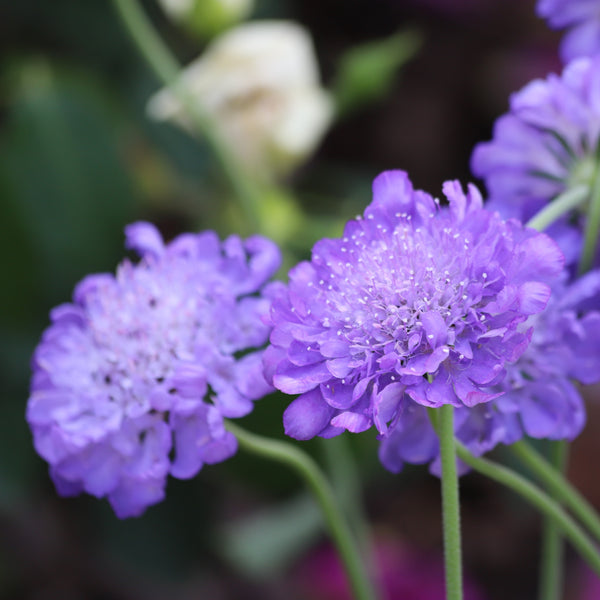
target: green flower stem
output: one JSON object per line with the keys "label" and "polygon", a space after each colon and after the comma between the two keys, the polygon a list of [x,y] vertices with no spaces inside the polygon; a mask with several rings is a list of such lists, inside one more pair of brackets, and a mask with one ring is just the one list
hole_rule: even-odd
{"label": "green flower stem", "polygon": [[600,229],[600,168],[597,168],[594,178],[589,206],[587,211],[584,244],[582,255],[579,265],[579,275],[584,274],[592,267],[597,248]]}
{"label": "green flower stem", "polygon": [[361,482],[356,463],[352,456],[346,436],[342,435],[327,440],[322,439],[323,454],[327,472],[334,491],[348,518],[351,527],[358,542],[362,555],[373,573],[376,566],[371,563],[373,555],[370,532],[365,515],[361,489]]}
{"label": "green flower stem", "polygon": [[551,519],[563,534],[572,544],[596,574],[600,575],[600,555],[597,549],[583,530],[553,499],[536,486],[522,476],[507,468],[482,458],[473,456],[464,446],[457,442],[456,447],[459,458],[475,470],[512,489],[521,495],[546,517]]}
{"label": "green flower stem", "polygon": [[590,193],[589,187],[585,185],[579,185],[566,190],[549,203],[540,211],[533,216],[526,224],[528,226],[541,232],[557,220],[586,201],[589,197]]}
{"label": "green flower stem", "polygon": [[517,457],[536,477],[542,483],[551,491],[554,497],[564,503],[600,543],[600,517],[587,501],[564,477],[560,471],[556,469],[529,444],[524,441],[520,441],[508,447]]}
{"label": "green flower stem", "polygon": [[[539,596],[540,600],[558,600],[562,596],[563,580],[563,562],[564,546],[560,532],[551,519],[545,518],[542,540],[542,554],[540,572],[540,583]],[[590,199],[590,195],[594,197],[598,181],[596,181],[593,194],[587,185],[579,185],[568,189],[548,204],[528,222],[527,226],[542,231],[562,216]],[[563,443],[558,443],[553,446],[553,465],[563,474],[566,467],[567,446]],[[555,489],[551,491],[555,498],[560,499]],[[586,261],[583,257],[580,264],[580,270]],[[592,220],[588,214],[588,228]],[[588,241],[588,232],[586,232],[586,245]],[[595,245],[591,251],[593,256]],[[596,227],[595,234],[597,235],[598,227]]]}
{"label": "green flower stem", "polygon": [[249,224],[254,229],[258,228],[256,208],[259,202],[259,190],[222,140],[210,119],[202,112],[197,102],[180,80],[181,67],[163,42],[137,0],[112,0],[117,12],[127,32],[148,64],[162,83],[170,88],[181,104],[194,127],[203,137],[211,148],[234,192]]}
{"label": "green flower stem", "polygon": [[226,428],[237,437],[240,446],[245,450],[260,456],[285,464],[294,470],[302,477],[313,494],[321,509],[322,513],[347,574],[356,600],[374,600],[377,596],[372,584],[365,570],[363,561],[355,540],[346,522],[342,517],[343,513],[337,505],[334,493],[318,466],[308,455],[292,444],[282,441],[270,439],[247,432],[231,422],[226,422]]}
{"label": "green flower stem", "polygon": [[[561,533],[558,528],[550,518],[546,517],[543,527],[540,571],[539,592],[539,600],[560,600],[563,594],[564,580],[564,545]],[[565,474],[568,457],[568,445],[565,440],[551,442],[550,461],[559,473]],[[550,491],[555,500],[560,500],[554,491]]]}
{"label": "green flower stem", "polygon": [[462,569],[459,494],[454,433],[454,408],[450,405],[444,405],[438,409],[437,430],[440,443],[440,449],[442,472],[442,507],[444,542],[444,552],[446,587],[446,600],[459,600],[463,599],[462,582]]}

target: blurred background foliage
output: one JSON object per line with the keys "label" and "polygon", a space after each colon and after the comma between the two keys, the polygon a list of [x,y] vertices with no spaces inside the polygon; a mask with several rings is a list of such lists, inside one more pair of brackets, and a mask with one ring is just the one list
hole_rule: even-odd
{"label": "blurred background foliage", "polygon": [[[301,566],[324,540],[317,510],[293,474],[242,453],[222,465],[206,467],[194,481],[169,481],[167,499],[138,519],[118,522],[105,502],[85,496],[68,500],[57,498],[42,461],[35,454],[23,415],[28,395],[29,359],[54,305],[69,300],[74,284],[89,272],[112,271],[123,255],[123,227],[140,218],[155,222],[167,238],[185,230],[216,229],[220,235],[253,233],[207,144],[172,125],[149,120],[145,104],[161,85],[131,43],[107,0],[0,0],[0,261],[3,280],[0,298],[0,375],[3,410],[0,429],[0,599],[58,599],[319,598],[309,578],[301,577]],[[370,183],[377,173],[390,167],[408,170],[416,186],[438,194],[445,179],[469,180],[468,160],[474,143],[489,137],[494,118],[506,109],[509,94],[532,78],[560,68],[556,54],[558,37],[534,17],[534,0],[257,0],[249,19],[291,19],[306,27],[312,35],[325,87],[332,92],[336,108],[335,119],[317,151],[275,186],[267,188],[257,212],[258,229],[280,239],[287,267],[308,256],[313,242],[326,235],[339,235],[346,220],[361,211],[370,200]],[[390,539],[435,563],[441,545],[438,482],[423,469],[411,468],[398,477],[385,472],[378,462],[375,436],[369,434],[304,444],[332,475],[337,492],[351,505],[363,490],[367,515],[377,538]],[[465,557],[468,573],[487,599],[531,598],[535,584],[539,519],[519,500],[474,475],[463,479]],[[203,51],[209,30],[171,21],[154,1],[143,3],[157,29],[183,65]],[[281,415],[287,400],[275,394],[261,401],[243,423],[249,430],[282,437]],[[598,505],[600,492],[592,472],[578,465],[574,479]],[[579,566],[571,559],[569,575],[570,598],[581,598]],[[595,452],[593,428],[576,447]]]}

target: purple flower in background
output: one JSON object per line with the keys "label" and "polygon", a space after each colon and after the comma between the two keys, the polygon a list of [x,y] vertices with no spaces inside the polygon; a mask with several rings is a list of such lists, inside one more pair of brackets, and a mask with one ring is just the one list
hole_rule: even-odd
{"label": "purple flower in background", "polygon": [[600,596],[600,577],[585,564],[579,564],[577,570],[577,587],[578,593],[574,596],[575,600],[597,600]]}
{"label": "purple flower in background", "polygon": [[[553,284],[551,297],[545,310],[528,321],[533,327],[531,343],[515,363],[506,366],[507,376],[495,389],[503,395],[487,403],[471,408],[458,408],[455,413],[455,436],[477,456],[494,448],[498,443],[511,444],[522,438],[524,434],[537,438],[573,440],[580,432],[586,419],[583,400],[574,382],[590,384],[600,381],[600,372],[597,367],[600,361],[600,271],[593,271],[569,285],[561,280]],[[433,461],[432,470],[439,474],[439,448],[437,438],[423,407],[413,402],[391,432],[382,439],[379,455],[384,466],[394,472],[400,471],[405,462],[420,464]]]}
{"label": "purple flower in background", "polygon": [[492,388],[504,379],[507,363],[514,362],[528,346],[531,331],[522,325],[528,317],[543,310],[551,292],[547,283],[562,270],[564,256],[549,237],[526,228],[516,221],[503,222],[499,216],[484,209],[479,192],[471,185],[465,195],[458,182],[446,182],[443,190],[451,205],[446,209],[425,192],[414,190],[406,174],[398,170],[381,174],[374,182],[374,198],[363,216],[349,222],[341,239],[324,239],[315,245],[310,262],[302,262],[291,271],[289,286],[279,292],[273,302],[271,345],[265,353],[266,375],[278,389],[290,394],[300,394],[284,412],[285,433],[300,440],[318,435],[329,438],[346,430],[359,433],[374,425],[383,436],[401,421],[411,405],[438,407],[444,404],[472,407],[492,400],[501,393]]}
{"label": "purple flower in background", "polygon": [[193,477],[203,465],[222,461],[236,453],[236,438],[224,429],[223,417],[240,417],[252,411],[253,401],[272,391],[262,375],[261,351],[256,350],[267,342],[270,329],[263,321],[269,307],[268,290],[260,291],[279,265],[281,256],[273,243],[259,236],[242,241],[234,235],[221,243],[214,232],[181,235],[166,245],[155,227],[145,222],[126,227],[126,245],[142,256],[138,265],[125,260],[114,275],[106,274],[87,276],[75,289],[73,303],[59,306],[51,312],[51,322],[36,350],[32,361],[33,375],[27,413],[37,451],[50,465],[50,474],[60,494],[72,496],[83,491],[98,497],[106,496],[120,518],[142,514],[146,507],[163,500],[167,474],[183,479]]}
{"label": "purple flower in background", "polygon": [[600,4],[595,0],[539,0],[537,4],[537,14],[548,20],[549,26],[554,29],[569,28],[562,42],[560,50],[562,60],[566,63],[578,57],[591,56],[600,52]]}
{"label": "purple flower in background", "polygon": [[590,185],[596,168],[600,126],[600,57],[594,60],[583,58],[570,63],[560,76],[551,73],[545,80],[536,79],[510,97],[510,111],[496,121],[492,140],[476,145],[471,162],[473,173],[484,180],[489,193],[488,208],[499,211],[504,217],[516,217],[526,222],[549,202],[564,191],[580,184]]}
{"label": "purple flower in background", "polygon": [[[374,540],[375,576],[382,599],[389,600],[439,600],[445,597],[444,567],[441,555],[427,553],[394,540],[382,538]],[[339,559],[332,547],[326,546],[317,549],[309,554],[297,570],[294,585],[304,592],[303,596],[312,600],[352,600],[353,595]],[[483,600],[485,597],[467,573],[464,579],[464,600]]]}

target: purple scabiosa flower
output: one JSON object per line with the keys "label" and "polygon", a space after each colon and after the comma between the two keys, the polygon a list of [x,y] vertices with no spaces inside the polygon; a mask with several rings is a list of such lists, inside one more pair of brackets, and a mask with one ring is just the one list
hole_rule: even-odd
{"label": "purple scabiosa flower", "polygon": [[314,246],[311,262],[303,262],[290,271],[289,285],[275,296],[271,310],[273,331],[264,357],[267,377],[280,391],[299,395],[284,412],[286,434],[298,439],[335,436],[345,430],[362,432],[374,424],[382,436],[397,425],[410,405],[438,407],[444,404],[472,407],[494,399],[499,393],[491,388],[505,377],[507,363],[515,361],[526,348],[532,331],[518,326],[545,307],[551,290],[547,283],[563,269],[563,255],[550,237],[525,228],[517,221],[504,222],[499,216],[484,209],[478,189],[470,185],[466,195],[457,182],[446,182],[443,190],[451,205],[444,209],[427,193],[415,190],[404,171],[383,172],[374,182],[374,197],[363,216],[347,223],[342,239],[323,239]]}
{"label": "purple scabiosa flower", "polygon": [[[545,310],[518,327],[533,325],[533,332],[530,344],[516,362],[506,366],[507,377],[493,389],[502,394],[489,402],[470,408],[458,408],[455,413],[455,436],[476,456],[492,450],[498,443],[511,444],[522,438],[524,434],[536,438],[573,440],[580,432],[585,422],[585,411],[583,401],[575,382],[590,384],[600,381],[600,372],[597,366],[600,361],[600,271],[595,270],[569,284],[562,279],[553,283],[551,297]],[[418,464],[432,462],[432,471],[439,473],[439,449],[437,437],[428,419],[425,408],[413,402],[408,405],[403,416],[382,440],[379,453],[384,466],[394,472],[400,471],[405,462]]]}
{"label": "purple scabiosa flower", "polygon": [[473,173],[484,180],[489,193],[488,208],[497,210],[505,217],[516,217],[526,222],[550,201],[567,190],[579,185],[590,185],[596,169],[598,146],[600,135],[600,57],[593,59],[582,58],[570,63],[560,76],[551,73],[545,80],[536,79],[510,97],[510,111],[496,120],[492,141],[477,144],[470,161]]}
{"label": "purple scabiosa flower", "polygon": [[76,286],[72,303],[59,306],[51,312],[51,324],[45,332],[32,360],[33,374],[27,416],[37,452],[50,464],[50,474],[60,495],[74,495],[83,491],[98,497],[106,496],[120,518],[139,515],[146,507],[163,500],[167,474],[183,479],[193,477],[204,465],[223,461],[236,453],[236,438],[224,429],[223,417],[241,417],[252,411],[253,401],[273,390],[263,378],[260,347],[266,343],[270,329],[264,321],[270,302],[265,283],[281,263],[277,246],[260,236],[243,241],[233,235],[222,243],[213,232],[181,235],[166,245],[153,225],[141,222],[126,227],[126,245],[142,256],[138,265],[125,260],[114,275],[90,275]]}
{"label": "purple scabiosa flower", "polygon": [[565,63],[579,57],[590,56],[600,53],[600,6],[596,0],[539,0],[537,4],[537,14],[548,20],[549,26],[554,29],[569,29],[561,44],[560,51],[561,57]]}

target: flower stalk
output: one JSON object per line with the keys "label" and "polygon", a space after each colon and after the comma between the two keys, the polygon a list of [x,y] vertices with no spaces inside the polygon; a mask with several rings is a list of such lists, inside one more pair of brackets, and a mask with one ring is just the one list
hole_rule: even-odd
{"label": "flower stalk", "polygon": [[375,573],[377,566],[374,562],[374,555],[372,542],[363,502],[361,479],[355,459],[351,454],[347,439],[342,435],[328,440],[321,439],[324,460],[326,465],[326,470],[334,492],[341,506],[344,510],[352,530],[357,540],[359,548],[370,572]]}
{"label": "flower stalk", "polygon": [[[538,594],[540,600],[561,600],[564,586],[564,542],[559,529],[551,519],[546,517],[543,530],[542,539],[539,590]],[[568,443],[564,440],[551,442],[550,460],[552,464],[559,473],[565,474],[568,458]],[[553,497],[559,501],[557,494],[552,492]]]}
{"label": "flower stalk", "polygon": [[[540,600],[559,600],[562,594],[564,575],[564,544],[559,530],[551,519],[546,518],[543,529],[541,556],[539,596]],[[578,207],[590,198],[590,188],[586,185],[579,185],[568,188],[529,220],[527,226],[542,231],[559,219]],[[552,442],[551,451],[551,462],[560,474],[564,475],[568,458],[568,447],[565,441]],[[561,498],[559,490],[554,489],[550,492],[557,499]],[[580,264],[580,269],[584,268],[585,256],[585,251]],[[585,245],[588,245],[588,232],[586,231]],[[588,216],[588,228],[590,222]]]}
{"label": "flower stalk", "polygon": [[519,441],[509,447],[511,451],[534,475],[547,489],[551,491],[554,497],[566,505],[596,539],[600,542],[600,517],[587,501],[564,477],[560,471],[555,468],[528,443],[524,441]]}
{"label": "flower stalk", "polygon": [[463,596],[462,585],[462,569],[459,492],[456,462],[456,452],[454,434],[454,407],[450,405],[445,405],[439,408],[438,431],[442,469],[441,485],[442,489],[442,507],[444,542],[444,553],[446,588],[446,600],[462,600]]}
{"label": "flower stalk", "polygon": [[254,454],[286,465],[298,473],[313,494],[321,510],[332,539],[345,570],[356,600],[375,600],[377,595],[366,571],[356,540],[343,517],[343,512],[337,503],[334,492],[317,464],[303,451],[289,443],[260,436],[246,431],[228,421],[225,428],[235,435],[241,448]]}
{"label": "flower stalk", "polygon": [[590,538],[582,529],[551,497],[535,485],[517,473],[505,467],[483,458],[474,456],[461,444],[456,442],[457,456],[475,470],[504,485],[519,494],[548,519],[551,519],[556,526],[571,543],[596,574],[600,575],[600,555]]}
{"label": "flower stalk", "polygon": [[593,264],[598,246],[598,238],[600,230],[600,167],[596,169],[592,187],[590,200],[586,216],[586,224],[583,250],[579,265],[579,274],[581,275],[590,270]]}
{"label": "flower stalk", "polygon": [[160,81],[170,88],[183,107],[193,126],[207,142],[220,166],[225,177],[229,182],[249,224],[254,230],[258,230],[257,213],[258,215],[259,193],[258,188],[232,154],[209,119],[203,113],[198,104],[179,80],[181,66],[163,42],[137,0],[112,0],[115,8],[127,32],[139,51]]}
{"label": "flower stalk", "polygon": [[578,207],[589,198],[590,190],[588,186],[582,184],[567,189],[533,216],[525,225],[539,231],[543,231],[559,219]]}

